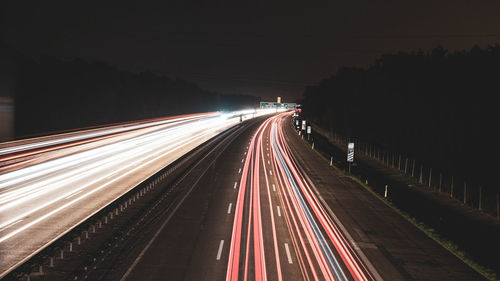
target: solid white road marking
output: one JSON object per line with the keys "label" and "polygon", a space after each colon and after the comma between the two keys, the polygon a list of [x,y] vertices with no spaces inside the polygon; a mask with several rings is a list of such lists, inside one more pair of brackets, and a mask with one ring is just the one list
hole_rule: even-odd
{"label": "solid white road marking", "polygon": [[229,205],[227,213],[230,214],[231,213],[232,203],[229,203]]}
{"label": "solid white road marking", "polygon": [[287,243],[284,243],[287,256],[288,262],[290,264],[292,264],[293,263],[290,252],[289,247]]}
{"label": "solid white road marking", "polygon": [[216,260],[220,260],[222,252],[224,241],[225,240],[221,240],[218,251],[217,255]]}
{"label": "solid white road marking", "polygon": [[278,216],[281,216],[280,208],[281,207],[277,206],[277,210]]}

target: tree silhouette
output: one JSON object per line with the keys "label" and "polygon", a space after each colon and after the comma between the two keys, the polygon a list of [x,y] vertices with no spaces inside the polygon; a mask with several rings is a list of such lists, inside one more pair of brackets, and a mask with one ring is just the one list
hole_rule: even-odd
{"label": "tree silhouette", "polygon": [[450,53],[440,45],[425,54],[422,50],[410,53],[384,54],[367,68],[340,68],[335,75],[323,80],[317,85],[307,87],[302,100],[305,115],[326,129],[384,147],[389,150],[406,153],[411,157],[416,157],[437,168],[454,173],[461,173],[481,184],[493,185],[495,172],[498,167],[499,154],[496,136],[497,123],[500,118],[495,99],[500,90],[500,44],[482,49],[475,45],[470,51],[458,51]]}
{"label": "tree silhouette", "polygon": [[258,98],[244,95],[226,95],[204,90],[194,83],[177,79],[175,80],[150,72],[134,73],[119,70],[102,62],[90,62],[79,59],[65,61],[43,55],[35,60],[22,55],[0,42],[0,54],[9,58],[17,72],[9,74],[15,76],[13,90],[9,95],[15,97],[15,133],[17,137],[44,134],[51,132],[90,126],[180,114],[244,108],[255,108],[258,104]]}

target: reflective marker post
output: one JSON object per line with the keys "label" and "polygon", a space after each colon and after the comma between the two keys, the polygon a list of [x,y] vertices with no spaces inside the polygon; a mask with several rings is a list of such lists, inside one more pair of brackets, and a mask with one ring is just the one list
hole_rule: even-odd
{"label": "reflective marker post", "polygon": [[308,141],[310,138],[311,131],[311,127],[309,124],[307,127]]}
{"label": "reflective marker post", "polygon": [[350,142],[351,143],[348,143],[347,160],[349,169],[349,173],[351,173],[351,165],[354,159],[354,143]]}

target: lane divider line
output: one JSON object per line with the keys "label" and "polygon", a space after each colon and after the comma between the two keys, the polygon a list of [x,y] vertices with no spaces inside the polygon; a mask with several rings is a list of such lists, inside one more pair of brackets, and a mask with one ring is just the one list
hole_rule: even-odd
{"label": "lane divider line", "polygon": [[230,214],[231,213],[232,203],[229,203],[229,205],[228,209],[227,214]]}
{"label": "lane divider line", "polygon": [[293,264],[292,258],[290,252],[289,248],[288,243],[284,243],[286,253],[288,261],[289,264]]}
{"label": "lane divider line", "polygon": [[222,252],[224,241],[225,240],[221,240],[219,246],[217,255],[216,260],[220,260]]}

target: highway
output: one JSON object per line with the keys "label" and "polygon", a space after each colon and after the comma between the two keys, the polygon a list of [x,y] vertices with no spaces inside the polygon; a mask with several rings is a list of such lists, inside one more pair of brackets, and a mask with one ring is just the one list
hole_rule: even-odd
{"label": "highway", "polygon": [[260,111],[256,113],[252,110],[225,114],[213,113],[181,116],[170,118],[149,120],[38,138],[5,143],[0,146],[0,243],[0,278],[42,249],[158,171],[201,144],[225,130],[239,124],[242,120],[270,113],[265,111]]}
{"label": "highway", "polygon": [[244,133],[230,141],[220,154],[210,156],[210,161],[200,162],[204,172],[187,174],[186,180],[179,183],[180,188],[190,190],[172,213],[166,203],[152,221],[141,226],[141,231],[127,238],[114,254],[120,260],[112,263],[112,267],[102,268],[100,274],[92,276],[95,280],[145,281],[150,280],[396,280],[485,280],[470,268],[395,212],[354,182],[350,182],[332,168],[301,140],[293,130],[288,112],[264,119],[247,127]]}
{"label": "highway", "polygon": [[266,120],[261,126],[252,140],[243,169],[240,187],[235,205],[235,215],[229,250],[229,256],[226,280],[239,280],[241,275],[244,281],[249,278],[257,280],[290,280],[294,279],[315,280],[372,280],[353,250],[323,208],[315,194],[308,185],[294,162],[283,135],[281,121],[288,112]]}
{"label": "highway", "polygon": [[[168,223],[172,227],[163,229],[160,234],[149,238],[141,237],[149,242],[135,259],[133,254],[130,262],[123,264],[123,269],[116,269],[102,280],[159,280],[167,273],[170,280],[374,280],[346,239],[327,214],[294,162],[282,131],[284,118],[292,113],[283,113],[267,119],[256,126],[245,145],[240,138],[225,154],[235,157],[231,150],[240,150],[242,156],[235,167],[222,164],[219,169],[233,171],[237,178],[214,173],[200,176],[205,185],[197,188]],[[184,240],[181,245],[171,243],[180,239]],[[225,159],[216,159],[217,163],[227,163]],[[196,207],[206,204],[210,207],[201,209]],[[211,184],[209,179],[215,177],[217,181]],[[190,225],[178,227],[177,223]],[[176,253],[175,258],[168,253]],[[201,226],[196,226],[197,219]],[[183,218],[190,218],[183,222]]]}
{"label": "highway", "polygon": [[[65,272],[74,271],[78,279],[127,281],[168,280],[357,280],[485,280],[481,276],[359,185],[332,168],[297,135],[290,121],[291,112],[273,114],[245,112],[247,121],[240,122],[239,114],[222,115],[216,113],[159,120],[153,126],[141,126],[136,129],[107,134],[98,128],[99,137],[80,131],[81,139],[58,140],[58,144],[20,150],[17,156],[7,155],[17,168],[0,175],[0,203],[1,213],[0,243],[1,265],[7,268],[19,263],[182,155],[210,139],[206,147],[184,171],[152,201],[140,203],[143,207],[133,218],[109,246],[104,248],[91,270],[75,268],[56,269]],[[35,162],[24,163],[23,156]],[[65,139],[64,135],[51,139]]]}

